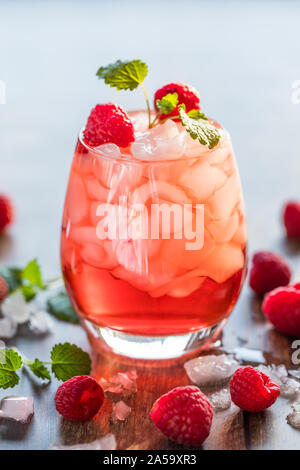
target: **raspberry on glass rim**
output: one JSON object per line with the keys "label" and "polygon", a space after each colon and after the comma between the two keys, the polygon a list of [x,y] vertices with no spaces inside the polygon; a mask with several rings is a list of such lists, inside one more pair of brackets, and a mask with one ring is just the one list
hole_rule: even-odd
{"label": "raspberry on glass rim", "polygon": [[[184,104],[187,112],[188,112],[194,109],[200,110],[200,96],[198,92],[195,88],[190,85],[179,82],[173,82],[165,85],[156,91],[154,97],[154,106],[157,112],[158,111],[157,100],[161,100],[165,95],[169,94],[176,93],[178,97],[178,102]],[[170,113],[166,114],[161,114],[159,118],[161,121],[167,117],[174,116],[178,116],[178,105]],[[180,122],[180,119],[175,119],[175,121]]]}

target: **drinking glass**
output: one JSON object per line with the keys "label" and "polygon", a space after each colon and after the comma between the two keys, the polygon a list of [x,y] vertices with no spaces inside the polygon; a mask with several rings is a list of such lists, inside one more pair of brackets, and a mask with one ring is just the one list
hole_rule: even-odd
{"label": "drinking glass", "polygon": [[[106,346],[122,355],[147,359],[160,359],[180,356],[192,350],[205,347],[217,337],[237,301],[246,271],[246,222],[241,185],[230,137],[227,131],[220,129],[221,137],[219,144],[213,150],[192,139],[184,130],[165,142],[163,137],[153,160],[144,159],[142,151],[147,153],[147,145],[138,139],[130,148],[122,149],[111,143],[93,149],[85,145],[81,131],[76,148],[70,174],[63,216],[61,243],[61,260],[66,289],[95,348]],[[138,112],[130,114],[136,125],[141,117]],[[184,144],[184,154],[178,157],[177,149]],[[158,127],[157,136],[162,131]]]}

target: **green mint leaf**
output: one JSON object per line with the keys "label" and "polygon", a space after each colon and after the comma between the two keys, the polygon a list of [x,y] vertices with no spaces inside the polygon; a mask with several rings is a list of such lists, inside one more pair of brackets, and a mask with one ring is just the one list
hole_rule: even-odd
{"label": "green mint leaf", "polygon": [[39,359],[35,359],[32,363],[28,364],[27,364],[30,369],[34,375],[43,380],[47,380],[51,381],[51,377],[49,371]]}
{"label": "green mint leaf", "polygon": [[171,93],[167,94],[161,99],[156,100],[156,105],[159,111],[164,114],[168,114],[174,110],[178,103],[178,94],[176,93]]}
{"label": "green mint leaf", "polygon": [[27,302],[28,302],[34,299],[36,295],[36,291],[33,285],[22,285],[20,288],[24,297],[26,301]]}
{"label": "green mint leaf", "polygon": [[4,279],[9,287],[9,291],[11,292],[17,289],[21,284],[21,276],[22,270],[18,268],[12,267],[0,267],[0,274]]}
{"label": "green mint leaf", "polygon": [[91,370],[91,360],[89,355],[80,348],[73,344],[67,343],[62,344],[58,344],[54,346],[51,352],[52,370],[56,378],[60,380],[65,381],[75,376],[80,375],[89,375]]}
{"label": "green mint leaf", "polygon": [[76,312],[73,307],[69,299],[68,295],[64,292],[60,292],[60,293],[53,296],[47,301],[47,308],[48,312],[60,320],[67,322],[76,324],[80,322]]}
{"label": "green mint leaf", "polygon": [[143,81],[147,75],[148,71],[147,65],[140,60],[135,60],[124,62],[119,60],[114,63],[104,67],[100,67],[96,74],[98,78],[104,79],[105,83],[111,85],[109,86],[114,87],[118,90],[132,90],[138,87]]}
{"label": "green mint leaf", "polygon": [[196,109],[192,109],[187,113],[189,117],[193,118],[194,119],[199,119],[208,120],[204,113],[200,112],[200,110]]}
{"label": "green mint leaf", "polygon": [[198,139],[201,144],[206,145],[211,149],[218,145],[221,136],[218,130],[207,120],[206,116],[202,117],[191,117],[186,113],[184,105],[178,105],[179,113],[182,125],[186,128],[186,130],[194,140]]}
{"label": "green mint leaf", "polygon": [[1,354],[0,369],[0,388],[6,389],[8,388],[12,388],[19,383],[19,377],[16,372],[16,371],[20,369],[22,365],[22,359],[20,355],[15,351],[11,349],[5,349],[3,354]]}
{"label": "green mint leaf", "polygon": [[44,287],[42,279],[41,270],[39,265],[37,261],[37,259],[34,259],[28,263],[23,270],[21,276],[22,280],[26,281],[30,284],[36,286],[41,289]]}

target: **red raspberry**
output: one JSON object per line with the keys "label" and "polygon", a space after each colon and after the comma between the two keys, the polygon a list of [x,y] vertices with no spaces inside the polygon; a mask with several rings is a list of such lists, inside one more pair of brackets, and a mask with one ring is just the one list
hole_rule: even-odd
{"label": "red raspberry", "polygon": [[250,366],[238,368],[230,382],[230,391],[232,400],[240,409],[252,412],[260,412],[273,405],[280,393],[280,387],[267,376],[258,370]]}
{"label": "red raspberry", "polygon": [[62,384],[58,389],[55,396],[55,403],[57,411],[65,418],[74,421],[86,421],[92,418],[98,411],[102,405],[104,400],[104,394],[102,388],[95,379],[89,376],[75,376]]}
{"label": "red raspberry", "polygon": [[262,295],[277,287],[288,285],[291,277],[291,271],[285,260],[280,256],[271,252],[258,252],[253,256],[249,282],[250,286],[257,294]]}
{"label": "red raspberry", "polygon": [[265,298],[262,307],[264,313],[268,319],[274,326],[275,328],[283,333],[294,336],[300,337],[300,290],[294,287],[287,287],[283,288],[278,288],[270,292]]}
{"label": "red raspberry", "polygon": [[300,283],[297,283],[292,286],[293,287],[297,290],[300,290]]}
{"label": "red raspberry", "polygon": [[191,445],[199,445],[208,437],[212,423],[213,413],[213,409],[207,397],[195,386],[184,386],[175,388],[160,397],[154,404],[151,410],[150,415],[156,426],[170,439],[180,444]]}
{"label": "red raspberry", "polygon": [[10,225],[13,220],[13,210],[11,202],[9,198],[3,195],[0,195],[0,233],[7,227]]}
{"label": "red raspberry", "polygon": [[99,104],[92,110],[87,122],[84,132],[84,141],[91,147],[96,147],[102,144],[109,143],[113,143],[121,147],[127,147],[130,143],[134,141],[134,127],[127,113],[118,105],[111,103]]}
{"label": "red raspberry", "polygon": [[9,288],[6,282],[3,278],[4,277],[0,276],[0,303],[5,299],[9,292]]}
{"label": "red raspberry", "polygon": [[[179,104],[184,103],[186,107],[186,111],[188,112],[193,109],[200,109],[200,97],[198,91],[193,87],[187,84],[182,83],[178,82],[173,82],[175,83],[170,83],[157,90],[154,96],[154,105],[156,110],[159,111],[156,105],[156,101],[159,100],[167,94],[172,93],[178,93],[178,100]],[[160,121],[168,116],[174,116],[178,115],[178,106],[174,110],[167,115],[162,114],[160,117]],[[174,121],[180,121],[178,118]]]}
{"label": "red raspberry", "polygon": [[287,236],[292,238],[299,237],[300,237],[300,203],[294,202],[291,202],[287,203],[284,209],[283,216],[284,223],[286,230]]}

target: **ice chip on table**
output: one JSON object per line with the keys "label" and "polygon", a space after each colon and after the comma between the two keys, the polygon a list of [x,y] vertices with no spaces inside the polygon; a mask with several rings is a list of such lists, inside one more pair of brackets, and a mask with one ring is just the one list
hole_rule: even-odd
{"label": "ice chip on table", "polygon": [[231,356],[224,354],[219,355],[212,355],[202,356],[193,359],[185,363],[184,367],[190,379],[195,383],[200,386],[222,383],[228,381],[239,366],[239,363]]}
{"label": "ice chip on table", "polygon": [[50,331],[52,324],[50,317],[46,311],[42,310],[35,309],[30,312],[29,324],[29,328],[34,334],[38,335],[42,335],[47,333]]}
{"label": "ice chip on table", "polygon": [[30,305],[26,301],[21,291],[19,289],[5,299],[1,306],[1,309],[3,316],[13,320],[17,324],[23,324],[29,320],[30,312]]}
{"label": "ice chip on table", "polygon": [[72,445],[54,445],[49,449],[52,450],[115,450],[116,448],[116,440],[113,434],[107,434],[107,435],[99,439],[93,441],[89,443],[84,443]]}
{"label": "ice chip on table", "polygon": [[227,409],[231,406],[231,397],[229,389],[225,388],[214,393],[208,397],[210,402],[212,405],[215,411],[219,411]]}
{"label": "ice chip on table", "polygon": [[0,319],[0,338],[5,339],[9,339],[15,336],[17,332],[17,328],[18,328],[17,324],[14,320],[14,319],[7,317],[5,317]]}
{"label": "ice chip on table", "polygon": [[0,403],[0,418],[6,419],[10,419],[25,424],[29,423],[34,413],[34,401],[33,397],[15,396],[9,396],[2,399]]}
{"label": "ice chip on table", "polygon": [[300,370],[290,370],[289,369],[288,374],[291,376],[299,380],[300,380]]}
{"label": "ice chip on table", "polygon": [[111,416],[111,420],[114,424],[115,423],[119,421],[125,421],[131,412],[131,407],[128,406],[124,401],[120,400],[120,401],[113,403],[113,410]]}
{"label": "ice chip on table", "polygon": [[287,422],[293,427],[297,429],[300,429],[300,402],[297,402],[292,405],[292,411],[287,417]]}
{"label": "ice chip on table", "polygon": [[186,132],[179,132],[177,125],[171,121],[166,122],[136,136],[135,140],[131,146],[131,151],[134,158],[145,161],[152,161],[175,160],[180,158],[184,155],[186,140]]}
{"label": "ice chip on table", "polygon": [[135,369],[127,372],[119,372],[115,375],[107,380],[105,378],[101,378],[99,382],[103,389],[105,394],[110,396],[112,398],[116,398],[120,397],[124,398],[128,398],[132,395],[137,392],[137,387],[136,383],[137,375]]}
{"label": "ice chip on table", "polygon": [[288,371],[284,365],[271,365],[267,366],[261,365],[256,368],[272,379],[280,388],[280,392],[282,397],[289,398],[295,396],[300,390],[300,383],[296,380],[292,378],[288,377]]}
{"label": "ice chip on table", "polygon": [[100,153],[104,156],[110,158],[116,159],[121,157],[121,153],[120,149],[116,144],[110,143],[106,143],[94,148],[94,150]]}

